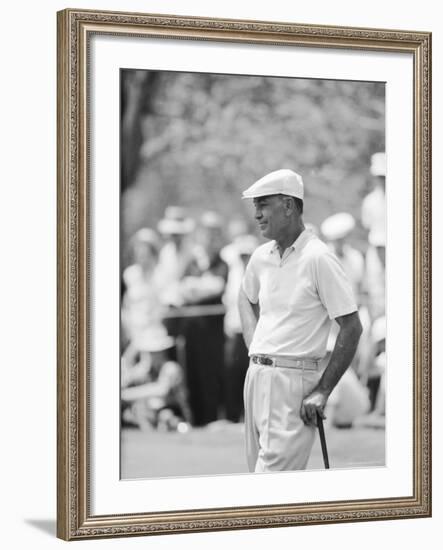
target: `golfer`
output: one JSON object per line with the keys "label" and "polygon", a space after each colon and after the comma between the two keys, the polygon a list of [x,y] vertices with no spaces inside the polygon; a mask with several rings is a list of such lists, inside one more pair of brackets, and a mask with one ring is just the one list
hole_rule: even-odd
{"label": "golfer", "polygon": [[[282,169],[266,175],[244,191],[243,198],[253,200],[256,220],[262,235],[270,241],[257,248],[252,255],[245,271],[239,296],[239,308],[245,342],[248,348],[250,361],[244,388],[246,448],[249,471],[261,472],[305,469],[314,443],[317,411],[324,418],[324,409],[329,395],[352,361],[362,330],[351,286],[337,258],[322,241],[303,226],[303,179],[292,170]],[[319,362],[325,354],[329,331],[334,320],[339,324],[339,331],[333,351],[322,374],[319,370]]]}

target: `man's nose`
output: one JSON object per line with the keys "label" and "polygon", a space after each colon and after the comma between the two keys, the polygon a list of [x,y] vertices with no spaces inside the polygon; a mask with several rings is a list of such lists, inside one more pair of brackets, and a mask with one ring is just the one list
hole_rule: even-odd
{"label": "man's nose", "polygon": [[258,209],[256,209],[255,212],[255,219],[258,220],[262,217],[262,212]]}

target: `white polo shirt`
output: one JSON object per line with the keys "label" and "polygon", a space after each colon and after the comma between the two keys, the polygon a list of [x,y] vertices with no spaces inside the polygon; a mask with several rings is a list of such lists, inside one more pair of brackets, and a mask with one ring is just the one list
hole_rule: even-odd
{"label": "white polo shirt", "polygon": [[286,249],[281,259],[275,240],[267,243],[256,249],[250,259],[243,278],[242,287],[251,303],[260,303],[260,316],[248,354],[263,354],[293,356],[299,358],[321,358],[325,355],[328,336],[333,319],[357,311],[357,307],[350,284],[338,259],[321,240],[310,231],[304,230],[292,245]]}

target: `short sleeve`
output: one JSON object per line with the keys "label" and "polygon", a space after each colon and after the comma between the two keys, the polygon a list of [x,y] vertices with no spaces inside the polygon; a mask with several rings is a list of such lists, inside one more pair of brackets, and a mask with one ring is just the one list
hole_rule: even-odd
{"label": "short sleeve", "polygon": [[351,285],[338,258],[333,253],[329,251],[316,257],[315,272],[316,287],[321,301],[328,313],[329,318],[332,319],[355,312],[358,309],[356,304]]}
{"label": "short sleeve", "polygon": [[249,301],[254,304],[258,303],[259,291],[259,280],[255,271],[254,260],[254,254],[250,259],[245,270],[242,281],[242,288],[246,295]]}

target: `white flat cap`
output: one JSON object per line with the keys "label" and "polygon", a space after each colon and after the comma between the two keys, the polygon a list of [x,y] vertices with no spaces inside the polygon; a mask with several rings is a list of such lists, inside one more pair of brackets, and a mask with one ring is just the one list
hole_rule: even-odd
{"label": "white flat cap", "polygon": [[327,240],[334,240],[339,239],[344,237],[348,234],[354,229],[355,225],[355,219],[351,214],[344,212],[333,215],[327,218],[322,222],[321,227],[321,231]]}
{"label": "white flat cap", "polygon": [[371,162],[370,171],[373,176],[386,176],[386,156],[384,152],[378,152],[373,154],[371,158]]}
{"label": "white flat cap", "polygon": [[251,199],[264,196],[280,194],[296,197],[303,200],[303,182],[300,175],[289,169],[279,169],[268,174],[257,181],[242,193],[242,199]]}

